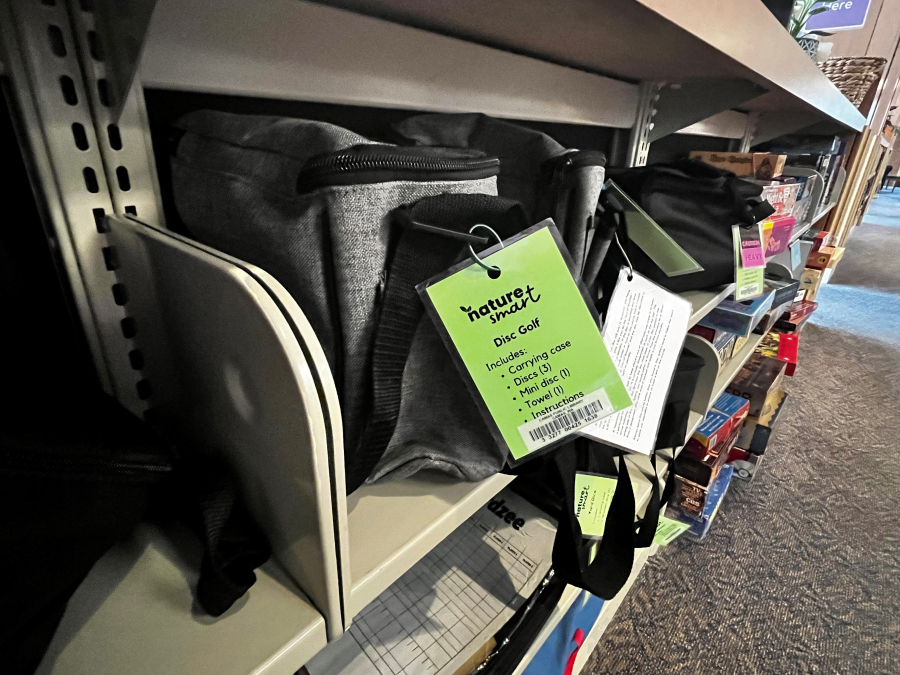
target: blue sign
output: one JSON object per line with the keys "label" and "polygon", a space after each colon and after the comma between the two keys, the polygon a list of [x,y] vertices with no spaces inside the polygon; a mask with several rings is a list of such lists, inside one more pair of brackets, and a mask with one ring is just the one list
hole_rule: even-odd
{"label": "blue sign", "polygon": [[834,31],[858,29],[864,26],[871,0],[826,0],[815,6],[827,8],[828,11],[819,13],[809,18],[805,27],[805,31]]}

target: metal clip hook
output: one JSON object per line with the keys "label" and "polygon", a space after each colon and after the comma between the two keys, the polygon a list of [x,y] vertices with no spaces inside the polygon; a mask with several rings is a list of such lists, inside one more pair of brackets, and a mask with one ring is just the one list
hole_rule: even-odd
{"label": "metal clip hook", "polygon": [[634,274],[634,269],[630,260],[622,245],[618,236],[618,231],[614,235],[616,243],[622,254],[628,266],[629,270],[628,281],[632,281]]}
{"label": "metal clip hook", "polygon": [[[498,278],[502,272],[499,267],[492,265],[488,265],[478,257],[478,256],[474,251],[471,244],[468,245],[470,255],[473,261],[487,271],[489,278],[494,279]],[[504,244],[498,234],[490,227],[484,224],[476,224],[470,228],[469,233],[471,233],[478,228],[483,228],[489,231],[496,239],[501,248],[504,248]]]}

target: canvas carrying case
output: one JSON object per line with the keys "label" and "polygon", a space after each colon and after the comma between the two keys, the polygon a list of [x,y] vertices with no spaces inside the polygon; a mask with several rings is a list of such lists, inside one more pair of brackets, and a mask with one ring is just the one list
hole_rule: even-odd
{"label": "canvas carrying case", "polygon": [[[616,227],[602,196],[605,157],[597,151],[570,151],[540,132],[480,115],[424,115],[401,122],[395,129],[411,146],[378,143],[324,122],[199,111],[179,121],[180,136],[172,158],[174,199],[180,217],[192,235],[207,244],[266,269],[281,281],[302,307],[321,340],[340,392],[345,438],[345,459],[348,494],[366,482],[403,478],[422,469],[437,469],[463,480],[480,480],[503,469],[505,462],[431,321],[425,316],[414,286],[461,260],[467,245],[463,236],[473,224],[487,223],[505,239],[545,217],[553,217],[571,254],[575,274],[596,290]],[[635,528],[631,482],[619,452],[582,439],[567,444],[531,468],[553,479],[562,502],[554,563],[561,577],[606,598],[613,597],[628,577],[635,545],[648,545],[663,496],[656,485],[646,519]],[[600,554],[589,564],[590,541],[583,539],[573,513],[575,471],[601,466],[620,480]]]}

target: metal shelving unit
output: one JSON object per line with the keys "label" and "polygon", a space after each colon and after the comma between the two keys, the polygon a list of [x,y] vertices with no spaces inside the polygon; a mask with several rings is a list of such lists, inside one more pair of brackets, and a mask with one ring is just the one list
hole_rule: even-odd
{"label": "metal shelving unit", "polygon": [[[180,437],[215,446],[239,467],[251,507],[273,541],[277,561],[264,566],[247,598],[218,621],[191,612],[197,566],[197,544],[182,530],[147,526],[102,558],[76,596],[40,672],[53,674],[135,672],[289,675],[350,625],[354,615],[513,479],[501,474],[471,485],[428,475],[345,494],[340,407],[321,347],[298,306],[267,272],[166,231],[143,88],[416,111],[483,112],[503,118],[610,129],[620,164],[642,165],[652,142],[674,132],[741,140],[742,147],[815,124],[822,130],[859,131],[866,120],[826,79],[758,0],[675,2],[671,0],[561,0],[418,2],[414,0],[217,0],[158,0],[151,20],[127,35],[112,34],[95,6],[110,11],[113,0],[0,0],[1,74],[22,125],[21,138],[54,246],[58,249],[103,387],[138,415],[153,406]],[[639,456],[627,459],[639,512],[649,500],[651,472]],[[688,293],[694,324],[734,289]],[[141,56],[134,64],[99,57],[90,44],[97,36]],[[711,390],[721,392],[759,341],[754,337],[717,375]],[[59,27],[67,49],[61,57],[46,40],[48,25]],[[185,377],[200,389],[199,406],[185,405]],[[225,296],[244,313],[206,311]],[[172,372],[166,361],[174,349],[187,365],[183,373]],[[624,592],[604,608],[598,627],[609,622]],[[561,617],[578,593],[570,587],[554,617]],[[103,92],[111,82],[126,96],[110,102]],[[688,437],[706,412],[698,408],[690,416]],[[121,253],[122,267],[107,264],[112,245]],[[89,147],[72,140],[74,124],[81,126]],[[255,406],[268,411],[263,423],[246,412]],[[149,228],[121,218],[105,220],[110,215],[139,217]],[[640,552],[630,586],[650,552]],[[184,291],[182,277],[198,281]],[[136,349],[146,357],[137,369]]]}
{"label": "metal shelving unit", "polygon": [[154,526],[142,526],[130,539],[117,545],[93,568],[74,596],[38,672],[42,675],[66,675],[85,673],[96,675],[159,675],[163,673],[189,673],[193,675],[294,675],[298,668],[326,645],[325,621],[273,561],[256,570],[257,581],[245,597],[223,616],[215,620],[196,610],[192,589],[196,584],[203,550],[191,533],[178,528],[161,529]]}

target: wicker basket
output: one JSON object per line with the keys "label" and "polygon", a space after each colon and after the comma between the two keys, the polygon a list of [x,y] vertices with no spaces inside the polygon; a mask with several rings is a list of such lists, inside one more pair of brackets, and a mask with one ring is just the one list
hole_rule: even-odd
{"label": "wicker basket", "polygon": [[886,64],[886,59],[879,57],[842,57],[829,59],[819,66],[829,79],[856,107],[860,105],[873,83],[877,82]]}

